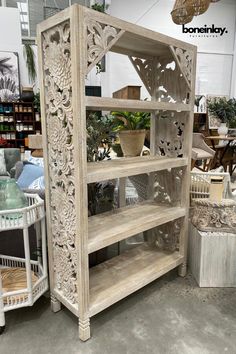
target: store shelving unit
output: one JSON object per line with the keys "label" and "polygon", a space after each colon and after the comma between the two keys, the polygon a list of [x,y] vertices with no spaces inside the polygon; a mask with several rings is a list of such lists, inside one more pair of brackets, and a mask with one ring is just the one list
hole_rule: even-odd
{"label": "store shelving unit", "polygon": [[[185,275],[189,197],[189,177],[191,157],[196,57],[196,47],[183,42],[78,5],[74,5],[40,24],[38,28],[38,38],[41,79],[41,102],[47,194],[46,201],[48,228],[52,310],[59,311],[61,302],[79,318],[79,335],[82,340],[87,340],[90,336],[90,317],[94,315],[169,271],[178,266],[180,275]],[[122,158],[117,160],[94,163],[87,163],[86,146],[86,110],[109,110],[148,111],[152,112],[151,125],[151,156],[132,158]],[[101,59],[109,50],[129,56],[130,60],[151,96],[151,101],[128,100],[105,97],[86,97],[84,88],[86,75]],[[141,203],[127,207],[122,200],[119,208],[110,212],[88,217],[87,184],[117,178],[122,189],[125,179],[129,175],[134,179],[144,176],[147,181],[148,198]],[[90,253],[144,231],[148,241],[141,245],[90,269],[88,265],[88,257]]]}
{"label": "store shelving unit", "polygon": [[27,147],[25,144],[25,138],[27,138],[29,134],[41,133],[41,122],[36,120],[35,115],[33,103],[27,102],[0,102],[0,137],[4,138],[7,142],[7,147]]}

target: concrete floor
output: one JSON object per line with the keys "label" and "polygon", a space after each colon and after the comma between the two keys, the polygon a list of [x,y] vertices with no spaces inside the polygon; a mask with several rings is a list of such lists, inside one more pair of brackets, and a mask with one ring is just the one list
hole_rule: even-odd
{"label": "concrete floor", "polygon": [[51,313],[49,299],[42,297],[33,307],[12,311],[6,314],[6,321],[7,327],[5,332],[0,338],[0,354],[7,354],[109,354],[224,354],[236,354],[236,289],[199,289],[191,274],[183,279],[177,276],[176,269],[168,274],[91,319],[92,338],[85,343],[79,342],[77,328],[77,319],[65,308],[56,314]]}

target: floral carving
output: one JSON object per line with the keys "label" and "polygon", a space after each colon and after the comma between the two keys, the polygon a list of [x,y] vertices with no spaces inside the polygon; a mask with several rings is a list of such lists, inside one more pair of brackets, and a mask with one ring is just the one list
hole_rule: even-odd
{"label": "floral carving", "polygon": [[101,54],[105,54],[106,51],[109,45],[117,36],[120,31],[120,30],[113,27],[112,26],[103,24],[96,21],[89,21],[87,28],[87,58],[88,66],[96,60]]}
{"label": "floral carving", "polygon": [[176,206],[180,204],[181,195],[182,177],[182,168],[174,168],[169,170],[165,170],[155,173],[154,182],[154,199],[158,204],[162,203],[171,205],[172,206]]}
{"label": "floral carving", "polygon": [[72,96],[71,61],[70,29],[69,22],[65,22],[55,27],[54,27],[43,33],[43,53],[45,96],[46,128],[48,147],[49,177],[50,203],[52,242],[53,247],[54,281],[55,287],[66,299],[72,303],[77,303],[77,255],[75,244],[76,227],[75,202],[75,177],[74,156],[73,133]]}
{"label": "floral carving", "polygon": [[180,232],[182,224],[182,220],[178,218],[178,220],[173,221],[155,228],[149,232],[148,233],[148,243],[152,246],[159,248],[157,249],[173,252],[179,249]]}
{"label": "floral carving", "polygon": [[187,80],[189,84],[190,86],[191,84],[191,73],[193,61],[193,53],[190,51],[184,50],[180,48],[175,47],[174,50],[179,62],[181,69]]}
{"label": "floral carving", "polygon": [[191,220],[194,226],[198,229],[202,231],[214,231],[218,230],[224,232],[232,232],[232,231],[236,232],[236,202],[232,200],[224,200],[218,203],[205,198],[203,199],[195,199],[193,203],[194,207]]}
{"label": "floral carving", "polygon": [[173,157],[183,157],[184,155],[185,128],[185,122],[187,118],[187,114],[183,112],[177,113],[179,112],[162,112],[158,118],[157,126],[157,130],[158,134],[156,141],[156,150],[158,154],[162,156]]}
{"label": "floral carving", "polygon": [[[186,103],[187,101],[188,89],[185,81],[182,75],[176,62],[172,59],[164,58],[158,59],[158,61],[154,58],[145,59],[134,57],[129,57],[132,63],[150,95],[154,97],[159,101],[170,102],[180,102]],[[153,74],[156,70],[156,75]]]}
{"label": "floral carving", "polygon": [[140,77],[149,93],[151,95],[153,94],[155,82],[154,83],[153,72],[153,59],[146,59],[136,58],[130,57],[130,61],[131,61]]}

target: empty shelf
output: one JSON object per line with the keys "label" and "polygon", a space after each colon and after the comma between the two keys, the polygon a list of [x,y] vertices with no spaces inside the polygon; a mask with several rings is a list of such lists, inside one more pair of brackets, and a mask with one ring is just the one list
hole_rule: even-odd
{"label": "empty shelf", "polygon": [[93,110],[97,111],[102,110],[110,110],[117,111],[115,110],[131,111],[154,112],[158,110],[163,110],[184,111],[190,111],[191,109],[190,104],[178,103],[163,102],[151,101],[144,101],[128,99],[120,99],[105,97],[100,97],[86,96],[86,108],[89,110]]}
{"label": "empty shelf", "polygon": [[139,289],[161,276],[182,263],[183,257],[177,252],[171,253],[167,253],[159,251],[155,248],[150,248],[148,245],[144,244],[140,246],[127,251],[122,254],[96,266],[90,269],[90,316],[94,315]]}
{"label": "empty shelf", "polygon": [[185,216],[185,209],[180,207],[174,207],[163,205],[159,205],[152,201],[147,201],[136,205],[120,208],[115,210],[90,217],[88,223],[88,234],[89,232],[88,248],[89,254],[116,242],[120,241],[131,236],[179,218]]}
{"label": "empty shelf", "polygon": [[136,175],[144,173],[148,173],[156,171],[163,170],[167,168],[171,168],[182,167],[187,165],[187,158],[167,158],[158,156],[154,157],[146,156],[141,157],[125,158],[121,158],[112,160],[96,162],[91,162],[87,164],[87,183],[92,183],[111,179],[124,177]]}

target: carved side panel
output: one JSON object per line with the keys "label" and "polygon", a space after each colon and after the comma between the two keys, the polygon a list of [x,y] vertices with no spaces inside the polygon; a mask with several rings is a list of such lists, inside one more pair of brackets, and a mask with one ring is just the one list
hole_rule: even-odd
{"label": "carved side panel", "polygon": [[180,48],[176,47],[173,48],[173,49],[176,56],[178,60],[181,70],[188,82],[190,87],[191,87],[192,72],[193,62],[193,55],[192,51],[184,50]]}
{"label": "carved side panel", "polygon": [[158,101],[169,102],[186,103],[188,99],[188,94],[189,90],[185,80],[176,62],[173,58],[153,58],[146,59],[134,57],[129,57],[136,70],[140,78],[151,96],[156,97]]}
{"label": "carved side panel", "polygon": [[144,84],[147,90],[151,96],[153,95],[155,84],[153,70],[153,65],[154,59],[152,58],[148,59],[144,59],[140,58],[128,57],[135,68],[140,78]]}
{"label": "carved side panel", "polygon": [[175,168],[173,169],[160,171],[155,173],[154,182],[154,199],[158,204],[162,203],[172,205],[170,206],[175,206],[180,205],[181,197],[182,175],[182,168]]}
{"label": "carved side panel", "polygon": [[159,61],[157,71],[157,82],[158,84],[156,90],[157,90],[155,94],[158,100],[166,102],[187,103],[188,100],[189,90],[185,80],[175,60],[168,58],[161,58]]}
{"label": "carved side panel", "polygon": [[106,53],[110,48],[116,41],[124,31],[108,25],[89,19],[87,26],[87,58],[88,72],[90,67],[94,66]]}
{"label": "carved side panel", "polygon": [[76,267],[77,261],[77,255],[75,247],[76,228],[75,225],[76,218],[75,209],[75,177],[74,156],[73,133],[72,93],[71,60],[70,23],[67,21],[43,33],[42,43],[43,47],[43,58],[44,74],[45,96],[46,130],[48,146],[49,178],[50,204],[52,237],[53,249],[54,281],[55,287],[66,299],[72,303],[77,303],[77,291],[76,287],[77,279]]}
{"label": "carved side panel", "polygon": [[153,247],[157,247],[158,249],[167,251],[172,252],[179,250],[180,233],[183,220],[179,219],[160,226],[156,228],[151,230],[151,233],[148,233],[148,243]]}
{"label": "carved side panel", "polygon": [[188,119],[188,114],[184,112],[173,112],[169,111],[167,112],[160,112],[157,118],[156,131],[157,138],[156,139],[156,144],[155,149],[157,154],[162,156],[171,157],[183,157],[185,153],[185,143],[187,138],[185,134],[186,119]]}

